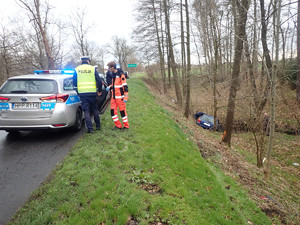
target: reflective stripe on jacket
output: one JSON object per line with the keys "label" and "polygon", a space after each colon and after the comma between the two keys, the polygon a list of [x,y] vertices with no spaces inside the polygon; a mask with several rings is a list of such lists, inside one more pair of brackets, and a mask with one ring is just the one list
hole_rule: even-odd
{"label": "reflective stripe on jacket", "polygon": [[84,93],[95,92],[97,91],[95,75],[95,68],[92,66],[87,64],[83,64],[75,68],[77,75],[77,81],[78,93]]}

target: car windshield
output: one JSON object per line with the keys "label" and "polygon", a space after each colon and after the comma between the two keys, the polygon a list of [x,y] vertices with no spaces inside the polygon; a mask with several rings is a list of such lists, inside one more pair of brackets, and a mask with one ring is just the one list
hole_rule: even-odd
{"label": "car windshield", "polygon": [[201,121],[205,121],[210,123],[213,124],[214,124],[214,118],[212,116],[204,115],[200,117]]}
{"label": "car windshield", "polygon": [[55,95],[58,91],[57,83],[53,80],[35,79],[11,79],[13,80],[8,80],[1,89],[0,93],[4,94],[15,93],[20,93],[39,94],[46,94],[55,93]]}

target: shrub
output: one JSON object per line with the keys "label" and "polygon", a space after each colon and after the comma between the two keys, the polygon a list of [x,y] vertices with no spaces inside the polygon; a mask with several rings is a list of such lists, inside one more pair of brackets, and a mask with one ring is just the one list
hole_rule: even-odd
{"label": "shrub", "polygon": [[293,59],[288,59],[286,62],[285,71],[286,75],[286,79],[289,83],[292,89],[296,89],[297,72],[298,68],[297,67],[297,59],[295,58],[291,58]]}

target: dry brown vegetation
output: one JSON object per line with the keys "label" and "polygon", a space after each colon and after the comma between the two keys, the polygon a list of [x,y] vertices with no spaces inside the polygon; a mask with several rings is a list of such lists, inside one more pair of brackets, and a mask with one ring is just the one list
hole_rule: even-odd
{"label": "dry brown vegetation", "polygon": [[[253,199],[262,210],[275,221],[285,224],[298,224],[300,220],[299,210],[300,212],[300,167],[294,166],[293,163],[300,163],[300,135],[299,137],[300,126],[299,122],[300,116],[300,106],[296,104],[296,92],[285,85],[277,86],[276,121],[276,125],[275,142],[272,154],[272,169],[270,181],[264,181],[263,169],[256,166],[255,145],[252,133],[247,131],[251,109],[250,91],[247,84],[243,83],[238,93],[235,116],[235,132],[232,139],[231,148],[221,142],[222,132],[212,132],[203,129],[196,124],[192,115],[197,112],[202,111],[212,115],[213,113],[213,100],[212,91],[208,80],[193,77],[192,81],[191,96],[191,111],[188,119],[183,116],[183,109],[176,104],[176,98],[175,93],[171,88],[165,96],[157,90],[157,77],[154,83],[150,78],[144,78],[144,81],[150,90],[156,97],[159,104],[172,113],[172,117],[181,127],[185,132],[191,135],[191,139],[196,143],[203,158],[221,168],[225,174],[232,177],[246,189],[249,193],[249,198]],[[228,90],[228,85],[224,82],[218,84],[218,115],[221,124],[225,121]],[[269,104],[264,111],[268,112]],[[296,133],[291,136],[285,133]],[[266,146],[268,140],[266,137]]]}

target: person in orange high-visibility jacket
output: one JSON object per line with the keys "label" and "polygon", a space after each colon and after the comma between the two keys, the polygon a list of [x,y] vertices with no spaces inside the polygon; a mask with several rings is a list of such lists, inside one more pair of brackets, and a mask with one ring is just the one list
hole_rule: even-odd
{"label": "person in orange high-visibility jacket", "polygon": [[120,129],[122,129],[122,124],[119,120],[118,115],[118,109],[119,109],[122,119],[123,125],[124,125],[123,129],[128,129],[129,127],[128,119],[126,109],[126,105],[124,101],[124,96],[126,92],[128,96],[128,87],[127,85],[125,76],[121,70],[117,69],[117,67],[115,62],[109,62],[108,65],[109,69],[112,73],[112,84],[106,88],[107,91],[111,90],[111,115],[115,125],[115,128]]}

